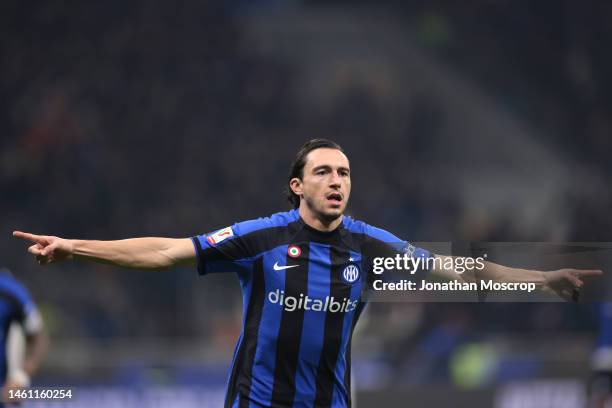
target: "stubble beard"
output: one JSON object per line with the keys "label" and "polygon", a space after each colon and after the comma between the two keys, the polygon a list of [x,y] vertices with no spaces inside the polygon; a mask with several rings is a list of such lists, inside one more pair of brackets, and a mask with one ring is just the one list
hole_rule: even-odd
{"label": "stubble beard", "polygon": [[[309,210],[314,214],[316,218],[325,223],[331,223],[339,218],[343,215],[345,208],[336,210],[332,213],[325,211],[325,208],[318,209],[316,203],[312,200],[304,199]],[[324,207],[323,203],[320,207]]]}

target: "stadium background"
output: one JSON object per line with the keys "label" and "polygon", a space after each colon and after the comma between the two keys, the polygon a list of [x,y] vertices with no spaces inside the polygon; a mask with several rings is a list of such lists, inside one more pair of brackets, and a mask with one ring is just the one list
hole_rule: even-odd
{"label": "stadium background", "polygon": [[[476,0],[471,2],[433,1],[275,1],[179,2],[110,0],[103,2],[6,1],[1,4],[0,125],[0,259],[31,289],[45,317],[53,343],[37,384],[79,386],[101,406],[136,406],[169,400],[168,406],[192,406],[197,398],[206,398],[213,407],[221,397],[239,324],[240,296],[236,278],[224,276],[198,277],[194,270],[152,273],[78,263],[39,269],[9,232],[15,229],[73,237],[108,239],[148,235],[185,237],[288,208],[282,193],[290,161],[302,142],[312,137],[330,137],[345,147],[351,161],[354,185],[349,213],[413,241],[611,241],[612,115],[611,5],[606,2]],[[592,304],[425,304],[374,304],[356,332],[353,356],[359,406],[497,406],[580,406],[598,321]]]}

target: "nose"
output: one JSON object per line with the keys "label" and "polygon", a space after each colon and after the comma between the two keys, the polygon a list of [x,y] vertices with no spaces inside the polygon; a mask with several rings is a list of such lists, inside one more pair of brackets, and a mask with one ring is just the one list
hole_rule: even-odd
{"label": "nose", "polygon": [[341,177],[337,171],[333,171],[329,174],[331,174],[330,182],[330,186],[339,188],[341,185]]}

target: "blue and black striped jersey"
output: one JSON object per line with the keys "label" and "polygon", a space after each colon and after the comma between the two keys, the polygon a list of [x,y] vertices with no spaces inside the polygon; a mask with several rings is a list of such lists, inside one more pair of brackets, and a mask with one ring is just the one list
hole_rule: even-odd
{"label": "blue and black striped jersey", "polygon": [[[243,293],[243,328],[235,350],[228,385],[225,407],[350,407],[350,351],[351,337],[356,323],[366,303],[362,293],[371,277],[372,256],[391,256],[415,249],[406,242],[385,231],[345,216],[341,225],[333,232],[323,232],[313,229],[303,222],[297,209],[263,218],[239,223],[210,234],[193,237],[198,259],[198,271],[202,274],[213,272],[237,272]],[[417,248],[418,256],[429,256],[427,252]]]}
{"label": "blue and black striped jersey", "polygon": [[26,333],[30,333],[39,330],[42,323],[36,307],[27,289],[13,277],[7,269],[0,268],[0,384],[4,384],[6,380],[7,370],[7,362],[6,345],[9,328],[12,322],[18,322],[24,326]]}

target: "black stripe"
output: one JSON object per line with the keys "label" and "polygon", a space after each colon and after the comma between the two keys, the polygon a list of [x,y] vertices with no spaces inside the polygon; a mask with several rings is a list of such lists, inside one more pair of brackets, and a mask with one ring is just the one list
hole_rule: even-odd
{"label": "black stripe", "polygon": [[345,354],[345,367],[344,384],[348,399],[347,404],[347,408],[351,408],[352,404],[351,397],[351,358],[352,336],[351,332],[349,341],[347,346],[347,350]]}
{"label": "black stripe", "polygon": [[365,303],[360,301],[354,313],[349,334],[349,341],[347,346],[347,350],[345,356],[345,370],[344,383],[348,398],[348,408],[351,408],[352,404],[351,399],[351,356],[352,338],[355,327],[361,313],[365,307]]}
{"label": "black stripe", "polygon": [[251,375],[257,344],[259,328],[262,316],[263,306],[265,298],[265,286],[263,266],[263,257],[261,257],[254,262],[252,277],[253,280],[246,314],[243,338],[234,363],[230,377],[225,402],[225,408],[231,408],[238,394],[240,394],[240,407],[248,406],[248,396],[250,392],[251,382]]}
{"label": "black stripe", "polygon": [[[317,389],[315,401],[315,407],[331,407],[334,384],[334,374],[342,340],[342,335],[345,313],[333,313],[327,310],[326,315],[323,345],[319,364],[317,372],[316,383]],[[343,302],[345,298],[350,299],[351,286],[345,283],[342,278],[342,272],[347,263],[349,262],[350,254],[344,247],[331,246],[330,251],[330,260],[331,264],[330,275],[330,294],[336,301]]]}
{"label": "black stripe", "polygon": [[[295,378],[299,355],[301,337],[304,319],[304,308],[298,308],[291,312],[283,309],[278,337],[277,338],[276,359],[274,377],[274,383],[271,401],[273,406],[292,406],[296,391]],[[307,242],[300,245],[301,255],[297,258],[291,258],[287,256],[286,264],[299,265],[301,267],[286,271],[286,275],[284,293],[286,298],[290,296],[300,299],[300,294],[307,294],[308,283],[309,246]]]}

